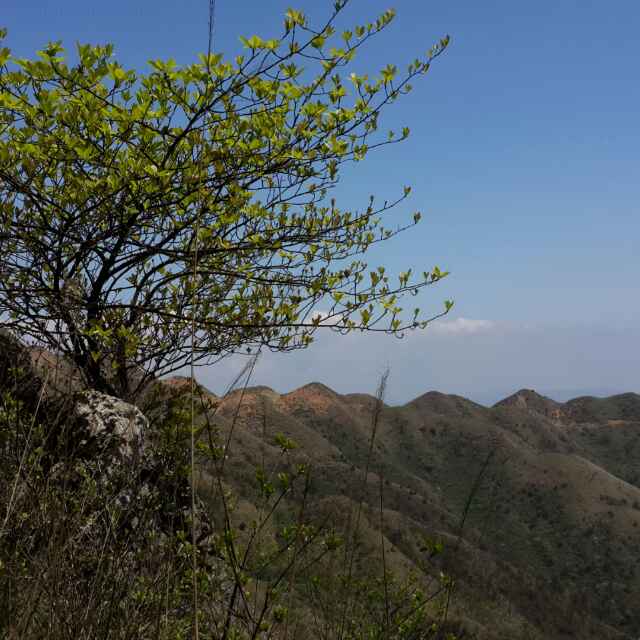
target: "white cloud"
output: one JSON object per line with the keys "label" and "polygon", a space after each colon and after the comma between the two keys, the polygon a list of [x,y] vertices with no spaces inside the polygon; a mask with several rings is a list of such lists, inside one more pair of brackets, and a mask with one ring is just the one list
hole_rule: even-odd
{"label": "white cloud", "polygon": [[498,324],[490,320],[474,319],[460,317],[453,320],[445,320],[435,321],[427,330],[437,334],[452,335],[470,335],[489,332],[497,328]]}

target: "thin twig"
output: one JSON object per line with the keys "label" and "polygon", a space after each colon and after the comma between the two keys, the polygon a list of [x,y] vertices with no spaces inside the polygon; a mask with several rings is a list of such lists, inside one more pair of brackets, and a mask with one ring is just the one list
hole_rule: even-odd
{"label": "thin twig", "polygon": [[[342,640],[348,611],[351,604],[351,593],[350,584],[352,577],[356,545],[356,541],[359,531],[362,509],[365,497],[371,461],[373,456],[373,450],[377,433],[381,411],[384,405],[383,401],[387,383],[390,372],[388,367],[382,375],[378,386],[372,419],[372,423],[371,436],[366,461],[361,493],[359,499],[354,530],[351,540],[352,548],[348,563],[347,580],[347,596],[344,604],[340,627],[339,639]],[[386,588],[386,577],[385,580],[385,595],[387,595]]]}

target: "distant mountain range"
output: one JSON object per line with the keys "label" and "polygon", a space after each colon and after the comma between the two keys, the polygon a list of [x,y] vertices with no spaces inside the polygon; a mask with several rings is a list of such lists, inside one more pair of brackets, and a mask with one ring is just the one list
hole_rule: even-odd
{"label": "distant mountain range", "polygon": [[[219,405],[213,419],[224,435],[236,420],[229,455],[229,481],[239,496],[238,514],[252,513],[253,477],[247,472],[262,461],[277,466],[278,452],[272,437],[279,432],[298,443],[297,456],[313,465],[310,495],[319,513],[338,512],[343,518],[363,494],[365,503],[365,539],[380,540],[378,486],[383,485],[384,518],[381,532],[395,564],[436,572],[442,569],[454,575],[457,585],[450,617],[463,638],[492,639],[637,639],[640,634],[640,394],[627,393],[604,398],[580,397],[562,403],[525,388],[487,408],[457,395],[429,392],[402,406],[382,406],[370,460],[368,455],[376,398],[365,394],[340,395],[322,384],[312,383],[282,396],[266,386],[236,390],[222,399],[209,395]],[[424,557],[424,537],[443,542],[446,551],[432,560]],[[163,384],[181,386],[185,379],[173,378]],[[362,483],[366,465],[369,469],[367,486]]]}

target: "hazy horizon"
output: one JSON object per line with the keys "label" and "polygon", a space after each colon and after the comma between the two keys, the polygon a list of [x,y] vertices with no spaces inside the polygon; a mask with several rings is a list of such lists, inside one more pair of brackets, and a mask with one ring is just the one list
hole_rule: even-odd
{"label": "hazy horizon", "polygon": [[[386,396],[388,404],[402,404],[430,390],[459,395],[486,405],[490,405],[522,388],[532,389],[557,401],[564,401],[582,395],[608,396],[640,390],[636,352],[628,346],[640,340],[639,332],[572,327],[558,328],[507,325],[488,321],[476,322],[458,318],[438,320],[424,330],[409,334],[402,339],[359,333],[341,337],[326,330],[318,334],[317,341],[307,350],[290,354],[262,353],[249,384],[269,386],[282,394],[311,382],[321,382],[339,393],[375,393],[380,376],[387,367],[390,371]],[[215,393],[222,393],[246,363],[246,356],[233,356],[213,367],[198,369],[196,378]]]}

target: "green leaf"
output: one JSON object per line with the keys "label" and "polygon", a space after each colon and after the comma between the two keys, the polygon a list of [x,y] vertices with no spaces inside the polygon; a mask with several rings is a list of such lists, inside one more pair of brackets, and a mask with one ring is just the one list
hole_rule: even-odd
{"label": "green leaf", "polygon": [[123,82],[127,79],[127,75],[125,71],[120,67],[116,67],[118,66],[112,68],[111,72],[111,76],[117,84],[121,84]]}
{"label": "green leaf", "polygon": [[289,8],[286,13],[285,26],[288,31],[297,25],[304,27],[306,24],[306,18],[302,12]]}
{"label": "green leaf", "polygon": [[283,453],[290,451],[297,448],[297,444],[292,440],[288,438],[282,433],[277,433],[274,438],[275,444],[280,448]]}
{"label": "green leaf", "polygon": [[389,64],[381,71],[382,78],[385,83],[391,82],[395,76],[397,72],[397,66]]}
{"label": "green leaf", "polygon": [[259,36],[255,35],[248,39],[240,36],[241,43],[242,42],[246,48],[255,49],[261,48],[264,44],[264,42]]}

